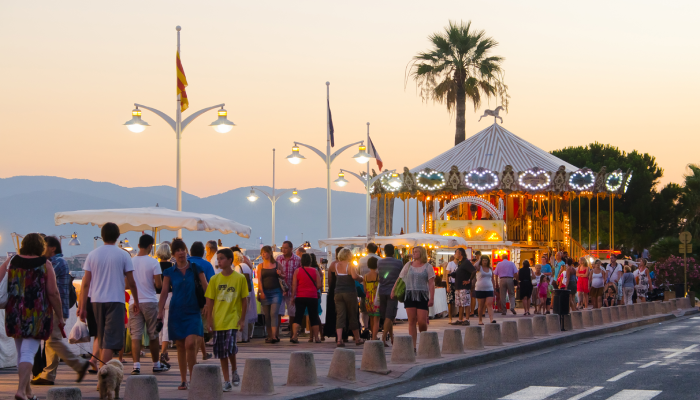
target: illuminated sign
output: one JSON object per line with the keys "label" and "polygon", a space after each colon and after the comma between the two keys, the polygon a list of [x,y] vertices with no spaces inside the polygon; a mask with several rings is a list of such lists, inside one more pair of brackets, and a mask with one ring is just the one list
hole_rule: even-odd
{"label": "illuminated sign", "polygon": [[446,236],[452,236],[461,237],[468,241],[503,241],[502,237],[504,229],[504,221],[500,220],[441,220],[435,222],[435,234]]}

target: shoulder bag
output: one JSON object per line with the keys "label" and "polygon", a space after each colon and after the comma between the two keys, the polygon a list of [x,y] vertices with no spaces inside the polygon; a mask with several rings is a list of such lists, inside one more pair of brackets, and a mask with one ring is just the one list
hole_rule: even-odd
{"label": "shoulder bag", "polygon": [[197,299],[198,306],[201,310],[206,304],[205,293],[200,280],[199,275],[200,271],[199,271],[194,263],[190,262],[190,265],[193,271],[195,287],[195,295]]}
{"label": "shoulder bag", "polygon": [[[284,278],[278,276],[278,280],[281,288],[284,293],[288,293],[290,290],[289,286],[286,282]],[[279,270],[280,270],[280,265],[276,260],[276,269]]]}

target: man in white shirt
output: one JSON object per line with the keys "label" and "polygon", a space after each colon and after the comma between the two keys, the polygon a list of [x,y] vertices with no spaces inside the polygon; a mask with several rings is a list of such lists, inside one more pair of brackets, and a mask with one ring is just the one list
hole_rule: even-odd
{"label": "man in white shirt", "polygon": [[81,321],[86,322],[87,314],[86,301],[90,296],[97,326],[97,339],[100,350],[100,360],[105,363],[111,360],[115,352],[119,352],[124,346],[125,292],[125,278],[132,290],[132,296],[134,300],[133,311],[134,315],[139,313],[138,289],[133,278],[133,267],[130,254],[116,245],[121,232],[116,224],[108,222],[100,229],[104,245],[90,252],[83,266],[85,273],[82,279],[82,284],[80,293],[79,314]]}
{"label": "man in white shirt", "polygon": [[622,291],[618,289],[617,284],[620,279],[624,273],[622,264],[617,263],[617,259],[615,254],[611,254],[610,259],[610,264],[606,268],[608,278],[605,287],[606,292],[609,284],[614,286],[619,300]]}
{"label": "man in white shirt", "polygon": [[[370,270],[367,262],[371,256],[372,257],[377,258],[377,261],[382,258],[375,253],[378,251],[378,246],[374,243],[370,243],[366,246],[367,252],[367,256],[361,257],[358,264],[359,270],[360,275],[364,277]],[[361,298],[360,305],[360,311],[361,319],[364,329],[369,329],[369,315],[366,311],[365,298]]]}
{"label": "man in white shirt", "polygon": [[149,338],[149,346],[153,363],[153,373],[168,371],[168,367],[159,362],[159,335],[157,331],[158,298],[155,290],[162,288],[162,273],[159,262],[150,256],[154,243],[154,239],[151,235],[145,234],[140,237],[138,245],[139,253],[132,259],[134,280],[138,291],[138,298],[141,311],[135,315],[131,304],[129,310],[131,317],[128,322],[132,340],[132,355],[134,361],[132,375],[140,375],[140,363],[141,343],[144,329],[145,327]]}

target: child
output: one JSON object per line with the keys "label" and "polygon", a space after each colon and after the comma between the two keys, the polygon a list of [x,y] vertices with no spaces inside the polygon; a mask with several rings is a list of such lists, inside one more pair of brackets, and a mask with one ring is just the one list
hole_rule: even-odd
{"label": "child", "polygon": [[607,292],[604,301],[604,306],[607,307],[611,307],[616,305],[616,298],[617,300],[616,292],[613,286],[611,285],[612,286],[608,286]]}
{"label": "child", "polygon": [[540,282],[537,286],[539,300],[538,304],[540,304],[540,310],[544,315],[545,307],[548,313],[548,307],[546,306],[547,302],[548,290],[548,285],[547,278],[544,274],[540,278]]}
{"label": "child", "polygon": [[377,271],[377,258],[370,257],[367,262],[368,267],[370,271],[363,277],[364,279],[363,284],[366,295],[365,306],[365,312],[369,315],[370,319],[371,340],[377,340],[379,321],[379,306],[375,304],[375,299],[379,283],[379,277]]}
{"label": "child", "polygon": [[237,348],[236,339],[238,330],[246,328],[246,319],[249,291],[245,276],[232,270],[233,256],[232,249],[224,248],[217,251],[217,261],[221,272],[213,276],[210,281],[205,294],[206,300],[206,311],[208,330],[214,333],[213,355],[220,360],[224,378],[223,391],[228,392],[233,390],[229,375],[228,363],[230,359],[233,373],[233,385],[237,387],[240,383],[240,378],[237,372],[236,359]]}

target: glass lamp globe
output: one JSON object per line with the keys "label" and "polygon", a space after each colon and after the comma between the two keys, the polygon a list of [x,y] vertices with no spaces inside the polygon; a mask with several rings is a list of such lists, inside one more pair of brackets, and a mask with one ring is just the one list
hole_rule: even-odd
{"label": "glass lamp globe", "polygon": [[254,202],[259,198],[255,192],[252,188],[247,198],[250,202]]}
{"label": "glass lamp globe", "polygon": [[360,144],[359,148],[359,152],[355,155],[352,157],[359,163],[364,163],[368,162],[371,157],[366,151],[366,146]]}
{"label": "glass lamp globe", "polygon": [[392,173],[391,176],[391,177],[388,182],[389,185],[394,188],[398,188],[402,186],[403,183],[399,177],[400,176],[396,173]]}
{"label": "glass lamp globe", "polygon": [[299,153],[299,147],[297,146],[293,146],[292,151],[290,155],[286,157],[289,162],[296,165],[300,163],[305,157]]}
{"label": "glass lamp globe", "polygon": [[227,111],[222,107],[218,112],[218,119],[209,125],[214,127],[215,131],[222,133],[226,133],[230,131],[235,124],[227,119]]}
{"label": "glass lamp globe", "polygon": [[80,242],[77,237],[77,233],[73,232],[75,233],[71,235],[71,239],[69,243],[69,246],[79,246],[80,244]]}
{"label": "glass lamp globe", "polygon": [[146,121],[141,120],[141,109],[140,111],[137,106],[132,112],[132,119],[123,124],[131,131],[135,133],[140,133],[144,131],[146,126],[150,126]]}
{"label": "glass lamp globe", "polygon": [[293,203],[298,203],[300,200],[300,196],[299,198],[297,190],[293,190],[292,192],[292,196],[290,196],[289,200]]}
{"label": "glass lamp globe", "polygon": [[342,187],[346,186],[349,182],[348,180],[344,178],[344,172],[343,174],[342,172],[338,174],[339,178],[334,181],[338,186]]}

